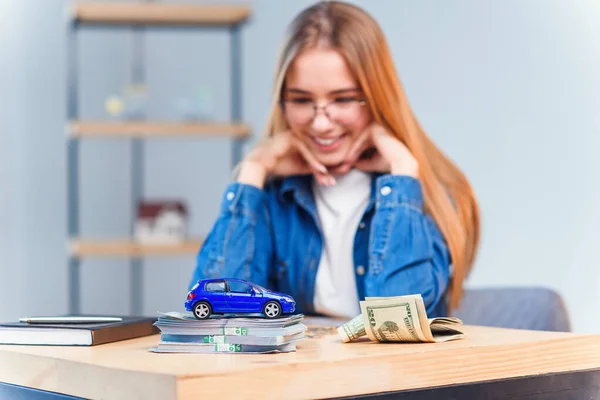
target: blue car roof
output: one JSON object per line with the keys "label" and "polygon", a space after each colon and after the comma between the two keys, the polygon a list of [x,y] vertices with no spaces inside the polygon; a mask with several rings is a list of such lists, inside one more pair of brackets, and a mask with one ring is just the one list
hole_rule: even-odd
{"label": "blue car roof", "polygon": [[199,282],[204,282],[221,281],[225,280],[226,281],[238,281],[250,284],[253,284],[250,282],[242,279],[236,278],[206,278],[208,279],[203,279]]}

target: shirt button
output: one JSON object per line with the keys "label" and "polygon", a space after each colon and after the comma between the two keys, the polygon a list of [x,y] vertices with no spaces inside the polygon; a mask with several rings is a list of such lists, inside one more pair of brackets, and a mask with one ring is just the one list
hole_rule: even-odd
{"label": "shirt button", "polygon": [[385,196],[389,195],[392,191],[392,189],[388,186],[383,186],[380,191],[381,195]]}
{"label": "shirt button", "polygon": [[359,229],[365,229],[366,225],[364,222],[361,222],[359,225]]}
{"label": "shirt button", "polygon": [[235,196],[233,192],[228,192],[226,195],[227,200],[231,201],[234,197]]}
{"label": "shirt button", "polygon": [[363,276],[365,272],[365,268],[361,265],[356,268],[356,272],[357,274]]}

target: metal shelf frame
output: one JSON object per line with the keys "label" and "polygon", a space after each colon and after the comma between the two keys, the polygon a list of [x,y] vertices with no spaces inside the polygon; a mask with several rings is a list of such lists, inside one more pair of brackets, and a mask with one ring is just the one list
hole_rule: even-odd
{"label": "metal shelf frame", "polygon": [[[84,240],[80,238],[80,188],[79,184],[80,140],[91,137],[117,137],[131,140],[131,208],[132,216],[136,215],[137,202],[143,197],[144,141],[153,137],[176,137],[178,132],[182,137],[205,137],[212,133],[225,137],[231,137],[232,143],[231,153],[232,168],[241,160],[243,143],[250,134],[250,130],[242,121],[242,55],[241,28],[252,12],[250,7],[233,5],[190,5],[143,3],[94,3],[76,2],[71,5],[68,17],[67,36],[67,136],[66,140],[67,174],[68,280],[68,309],[71,314],[81,313],[81,261],[82,257],[105,256],[125,257],[130,259],[130,315],[139,315],[143,314],[143,263],[144,257],[190,255],[193,247],[201,245],[201,240],[192,240],[179,246],[165,245],[138,245],[132,239],[105,241]],[[230,35],[231,124],[199,124],[169,123],[146,121],[127,121],[121,124],[79,121],[77,32],[85,25],[91,25],[129,29],[133,32],[135,41],[134,53],[132,57],[132,84],[143,84],[145,80],[145,70],[142,60],[144,49],[144,31],[146,26],[175,27],[179,29],[225,29]],[[133,221],[130,234],[133,235]]]}

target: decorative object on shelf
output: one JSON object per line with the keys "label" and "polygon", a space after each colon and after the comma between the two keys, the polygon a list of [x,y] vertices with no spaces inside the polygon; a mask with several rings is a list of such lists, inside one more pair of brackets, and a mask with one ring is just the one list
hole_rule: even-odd
{"label": "decorative object on shelf", "polygon": [[143,201],[139,202],[137,210],[137,216],[135,224],[135,238],[138,242],[147,243],[181,243],[187,239],[188,213],[186,205],[181,201],[174,201]]}
{"label": "decorative object on shelf", "polygon": [[120,117],[125,107],[122,98],[116,95],[110,95],[105,102],[105,109],[108,115],[109,115],[113,118],[117,118]]}
{"label": "decorative object on shelf", "polygon": [[177,115],[181,120],[193,122],[206,122],[214,119],[213,110],[213,98],[212,93],[208,87],[201,87],[197,92],[196,98],[189,96],[182,96],[177,99],[176,104],[176,111]]}
{"label": "decorative object on shelf", "polygon": [[125,87],[124,93],[125,102],[124,117],[129,120],[140,120],[145,118],[147,113],[147,102],[148,90],[147,85],[141,84],[130,84]]}
{"label": "decorative object on shelf", "polygon": [[141,84],[129,84],[124,89],[122,95],[113,94],[108,97],[105,102],[105,110],[110,117],[114,119],[136,120],[140,120],[145,118],[147,111],[147,102],[148,90],[147,85]]}

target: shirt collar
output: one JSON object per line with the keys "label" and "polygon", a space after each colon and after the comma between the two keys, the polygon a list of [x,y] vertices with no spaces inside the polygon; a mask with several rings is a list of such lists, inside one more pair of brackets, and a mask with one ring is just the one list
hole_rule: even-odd
{"label": "shirt collar", "polygon": [[[293,199],[304,204],[312,204],[312,188],[311,190],[312,175],[298,175],[286,177],[281,179],[279,191],[279,198],[282,200],[288,200]],[[377,178],[383,174],[379,173],[372,173],[371,193],[369,203],[367,207],[367,211],[371,209],[374,205],[376,200],[376,190]]]}
{"label": "shirt collar", "polygon": [[279,191],[280,199],[284,200],[292,198],[297,198],[298,195],[303,196],[311,193],[311,185],[312,175],[298,175],[296,176],[291,176],[282,178]]}

